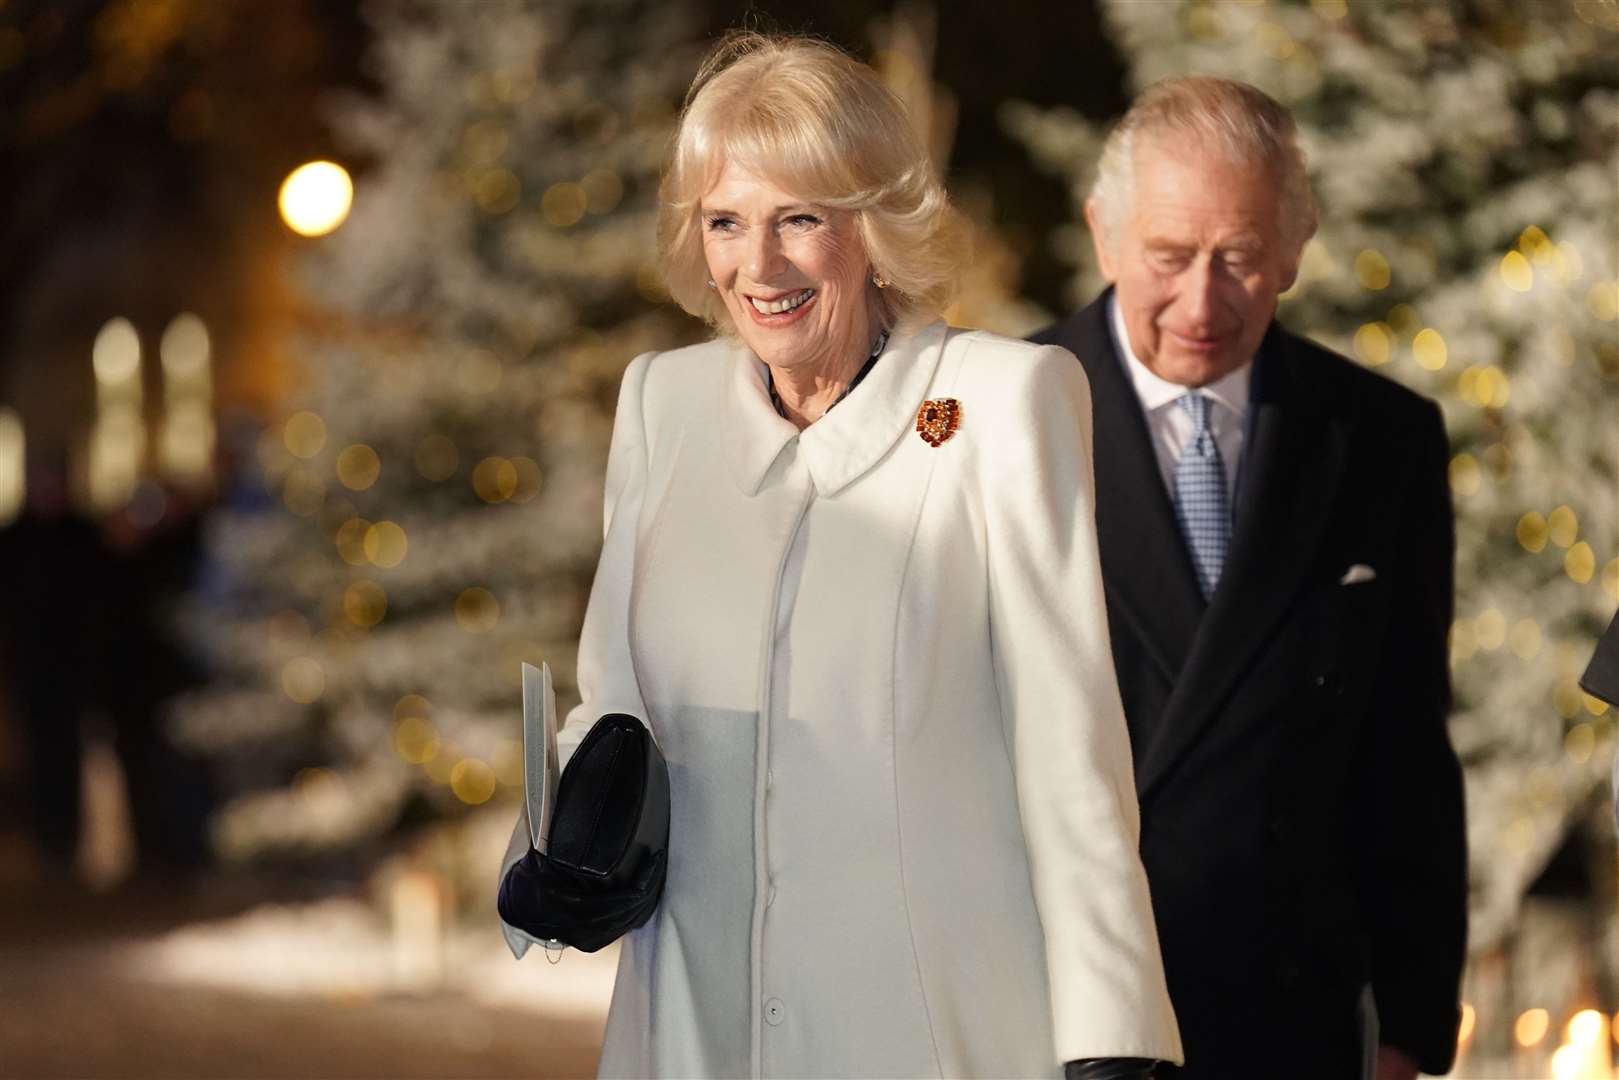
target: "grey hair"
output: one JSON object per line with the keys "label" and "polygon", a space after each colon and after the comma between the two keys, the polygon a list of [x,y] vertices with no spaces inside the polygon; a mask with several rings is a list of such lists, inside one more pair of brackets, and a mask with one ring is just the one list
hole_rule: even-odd
{"label": "grey hair", "polygon": [[1238,163],[1260,163],[1270,170],[1278,184],[1278,226],[1294,258],[1315,232],[1319,220],[1294,119],[1289,109],[1253,85],[1209,76],[1185,76],[1161,80],[1151,85],[1136,99],[1105,140],[1091,194],[1110,244],[1134,201],[1134,145],[1137,137],[1183,136]]}

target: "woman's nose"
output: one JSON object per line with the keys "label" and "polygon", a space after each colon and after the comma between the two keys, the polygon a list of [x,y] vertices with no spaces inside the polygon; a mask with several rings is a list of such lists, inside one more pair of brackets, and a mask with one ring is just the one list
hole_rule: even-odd
{"label": "woman's nose", "polygon": [[763,284],[778,273],[784,261],[779,238],[774,229],[755,229],[748,241],[749,246],[743,268],[751,280]]}

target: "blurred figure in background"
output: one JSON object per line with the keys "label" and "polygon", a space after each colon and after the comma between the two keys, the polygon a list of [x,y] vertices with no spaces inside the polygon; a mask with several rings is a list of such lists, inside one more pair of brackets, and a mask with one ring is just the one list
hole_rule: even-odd
{"label": "blurred figure in background", "polygon": [[199,680],[171,632],[170,605],[187,584],[198,561],[198,515],[148,479],[132,502],[96,524],[73,505],[67,455],[58,451],[28,458],[25,510],[0,534],[0,652],[4,661],[4,684],[22,748],[25,813],[47,884],[72,881],[84,827],[84,754],[96,720],[104,721],[123,771],[139,873],[170,879],[200,868],[207,860],[208,787],[203,769],[176,746],[162,724],[162,707],[173,695]]}
{"label": "blurred figure in background", "polygon": [[116,615],[107,609],[102,588],[106,556],[95,524],[76,510],[70,497],[68,457],[60,453],[30,453],[26,468],[26,501],[19,518],[0,532],[0,653],[4,661],[5,682],[23,749],[25,804],[29,827],[46,873],[52,877],[71,877],[80,833],[83,730],[97,682],[98,635]]}

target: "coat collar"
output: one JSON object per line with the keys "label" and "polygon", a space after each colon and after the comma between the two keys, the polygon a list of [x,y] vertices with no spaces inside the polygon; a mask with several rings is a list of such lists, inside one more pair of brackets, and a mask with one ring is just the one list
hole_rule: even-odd
{"label": "coat collar", "polygon": [[909,333],[896,332],[871,372],[847,398],[802,432],[776,413],[766,391],[764,366],[740,341],[731,344],[721,420],[729,468],[740,491],[750,496],[758,493],[769,470],[787,445],[797,439],[800,453],[818,493],[826,497],[837,493],[875,465],[906,432],[910,431],[942,355],[947,326],[937,320]]}
{"label": "coat collar", "polygon": [[1272,323],[1257,357],[1248,438],[1234,506],[1232,542],[1227,562],[1166,708],[1156,738],[1138,767],[1138,790],[1144,800],[1221,712],[1233,689],[1268,643],[1280,619],[1306,580],[1338,494],[1348,455],[1349,422],[1334,403],[1321,375],[1310,371],[1307,359],[1298,355],[1299,341]]}
{"label": "coat collar", "polygon": [[1079,356],[1091,382],[1094,402],[1098,538],[1109,607],[1131,625],[1172,690],[1162,716],[1143,725],[1149,741],[1135,750],[1138,793],[1144,802],[1221,713],[1223,707],[1304,582],[1338,492],[1347,458],[1349,424],[1292,336],[1273,323],[1254,361],[1244,450],[1234,500],[1232,543],[1220,584],[1205,606],[1155,457],[1142,410],[1107,326],[1109,291],[1090,306],[1034,338],[1064,345]]}
{"label": "coat collar", "polygon": [[1176,681],[1190,652],[1205,606],[1158,463],[1143,410],[1107,324],[1111,288],[1090,306],[1035,339],[1060,343],[1078,356],[1092,386],[1098,541],[1109,605],[1134,626],[1145,647],[1167,681]]}

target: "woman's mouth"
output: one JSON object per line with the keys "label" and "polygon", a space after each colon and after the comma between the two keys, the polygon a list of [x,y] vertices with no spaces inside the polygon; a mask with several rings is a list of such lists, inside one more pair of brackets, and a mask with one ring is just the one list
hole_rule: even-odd
{"label": "woman's mouth", "polygon": [[814,288],[807,288],[795,293],[783,296],[771,301],[765,301],[755,297],[747,297],[748,301],[756,315],[768,318],[791,314],[799,309],[816,295]]}

